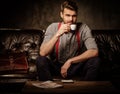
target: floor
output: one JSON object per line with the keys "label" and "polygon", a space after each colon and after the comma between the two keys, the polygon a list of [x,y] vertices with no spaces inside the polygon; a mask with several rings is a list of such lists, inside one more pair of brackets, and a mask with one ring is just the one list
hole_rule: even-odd
{"label": "floor", "polygon": [[18,80],[15,82],[9,81],[11,82],[0,82],[0,94],[34,94],[45,93],[43,94],[53,93],[51,94],[56,93],[63,94],[67,93],[71,94],[69,93],[88,93],[86,94],[90,93],[94,94],[93,93],[99,94],[104,93],[106,94],[107,93],[111,94],[109,93],[120,93],[120,82],[115,82],[115,81],[111,83],[110,81],[82,81],[74,80],[74,82],[72,83],[65,83],[60,81],[62,80],[58,79],[54,79],[56,83],[61,84],[64,86],[61,88],[51,88],[53,89],[49,88],[47,89],[39,88],[33,85],[33,83],[41,83],[40,81],[36,80],[32,81],[28,80],[27,81],[23,79],[22,81]]}
{"label": "floor", "polygon": [[64,86],[61,88],[40,88],[33,85],[33,83],[42,83],[39,81],[27,81],[23,89],[22,88],[22,93],[25,94],[32,94],[45,93],[43,94],[47,93],[46,94],[50,93],[54,94],[52,93],[58,93],[62,94],[67,93],[75,93],[73,94],[78,93],[97,93],[95,94],[102,93],[106,93],[104,94],[109,93],[120,93],[120,91],[113,86],[111,82],[107,81],[74,81],[74,83],[65,83],[58,81],[56,81],[56,83],[61,84]]}

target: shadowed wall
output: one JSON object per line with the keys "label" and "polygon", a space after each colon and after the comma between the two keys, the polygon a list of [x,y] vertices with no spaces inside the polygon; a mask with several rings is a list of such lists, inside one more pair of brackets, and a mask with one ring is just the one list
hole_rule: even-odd
{"label": "shadowed wall", "polygon": [[[42,29],[46,29],[49,24],[53,22],[59,21],[62,19],[59,17],[60,5],[63,0],[22,0],[24,1],[17,0],[13,2],[10,0],[3,0],[5,1],[0,1],[0,28],[17,28]],[[91,29],[120,29],[120,6],[119,8],[120,3],[118,1],[120,0],[76,0],[78,3],[79,8],[78,17],[78,21],[80,21],[89,25]]]}

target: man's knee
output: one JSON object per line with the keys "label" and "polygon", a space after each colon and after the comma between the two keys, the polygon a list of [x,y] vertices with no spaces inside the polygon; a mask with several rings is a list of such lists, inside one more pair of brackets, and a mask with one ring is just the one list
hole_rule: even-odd
{"label": "man's knee", "polygon": [[92,66],[97,68],[98,66],[99,68],[100,64],[101,61],[99,57],[94,57],[90,59],[89,59],[87,63],[87,64],[88,67]]}
{"label": "man's knee", "polygon": [[100,62],[100,58],[98,57],[94,57],[88,60],[90,61],[87,62],[95,63],[93,62],[99,63]]}
{"label": "man's knee", "polygon": [[43,56],[39,56],[36,60],[36,65],[40,67],[41,65],[41,67],[45,65],[47,61],[47,57]]}

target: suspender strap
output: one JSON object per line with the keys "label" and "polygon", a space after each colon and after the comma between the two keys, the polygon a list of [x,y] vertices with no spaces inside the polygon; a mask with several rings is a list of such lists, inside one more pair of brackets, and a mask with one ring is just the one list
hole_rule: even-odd
{"label": "suspender strap", "polygon": [[[58,52],[60,39],[58,37],[58,39],[55,46],[56,50],[56,58],[58,61]],[[78,52],[80,49],[80,36],[78,31],[76,31],[75,35],[76,33],[76,37],[78,44]],[[61,25],[61,23],[58,23],[58,31]]]}
{"label": "suspender strap", "polygon": [[[56,58],[58,61],[58,52],[60,39],[58,37],[58,39],[55,46],[56,48]],[[58,31],[61,25],[61,23],[59,23],[58,26]]]}
{"label": "suspender strap", "polygon": [[79,31],[76,31],[76,36],[78,44],[78,52],[80,49],[80,36]]}

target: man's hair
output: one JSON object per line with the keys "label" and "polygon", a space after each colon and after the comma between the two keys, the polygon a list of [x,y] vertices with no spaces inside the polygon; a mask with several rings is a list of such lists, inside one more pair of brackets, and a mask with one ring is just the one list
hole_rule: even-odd
{"label": "man's hair", "polygon": [[76,2],[75,2],[72,0],[65,0],[61,5],[61,12],[63,12],[65,8],[76,11],[77,12],[78,12],[78,8]]}

